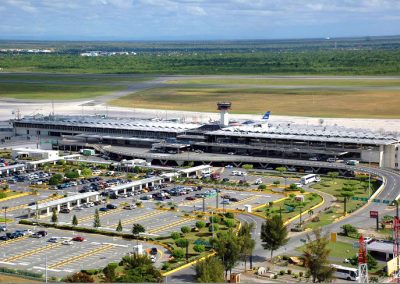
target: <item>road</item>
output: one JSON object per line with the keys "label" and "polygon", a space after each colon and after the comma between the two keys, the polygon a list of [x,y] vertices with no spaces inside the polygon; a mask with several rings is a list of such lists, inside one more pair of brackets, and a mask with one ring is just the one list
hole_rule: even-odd
{"label": "road", "polygon": [[[381,215],[386,214],[389,212],[393,213],[394,209],[393,208],[388,210],[387,206],[380,203],[374,203],[372,202],[350,215],[348,217],[337,222],[323,227],[322,230],[323,233],[335,232],[339,232],[342,225],[347,224],[352,224],[359,228],[369,228],[373,227],[375,223],[374,219],[369,218],[369,210],[377,210]],[[380,199],[393,200],[397,199],[400,194],[398,187],[400,184],[400,174],[391,170],[385,169],[370,169],[363,167],[364,170],[373,172],[386,178],[386,185],[381,193],[376,197]],[[253,255],[253,264],[255,267],[260,266],[265,266],[265,263],[271,253],[268,251],[263,249],[260,238],[261,225],[264,220],[255,216],[243,215],[243,214],[238,217],[243,222],[251,222],[255,223],[255,229],[253,235],[256,242],[256,246]],[[274,255],[284,254],[304,244],[301,240],[308,234],[304,232],[292,234],[287,245],[277,250]],[[194,268],[188,268],[178,272],[175,274],[170,276],[168,280],[170,282],[193,282],[195,274]],[[239,262],[235,271],[239,271],[243,269],[243,263]]]}

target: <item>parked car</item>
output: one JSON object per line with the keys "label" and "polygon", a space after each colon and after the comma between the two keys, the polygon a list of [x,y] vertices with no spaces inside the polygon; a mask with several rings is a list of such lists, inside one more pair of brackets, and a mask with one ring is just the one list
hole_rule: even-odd
{"label": "parked car", "polygon": [[122,208],[126,210],[131,210],[136,208],[137,206],[134,204],[130,204],[132,205],[127,205]]}
{"label": "parked car", "polygon": [[192,196],[189,196],[184,199],[188,200],[195,200],[196,198]]}
{"label": "parked car", "polygon": [[58,243],[60,239],[59,237],[52,237],[47,241],[53,243]]}
{"label": "parked car", "polygon": [[74,243],[70,240],[65,240],[61,242],[63,243],[61,244],[66,245],[71,245]]}
{"label": "parked car", "polygon": [[3,225],[0,226],[0,231],[4,231],[3,232],[7,231],[7,226]]}
{"label": "parked car", "polygon": [[64,208],[59,211],[61,213],[70,213],[71,211],[71,210],[67,208]]}
{"label": "parked car", "polygon": [[9,237],[6,235],[2,235],[4,236],[0,236],[0,240],[5,241],[9,240]]}
{"label": "parked car", "polygon": [[47,232],[45,231],[39,231],[31,235],[31,237],[36,238],[41,238],[46,236],[47,234]]}
{"label": "parked car", "polygon": [[119,207],[117,205],[111,204],[107,204],[106,207],[108,209],[116,209]]}
{"label": "parked car", "polygon": [[75,236],[77,237],[72,238],[72,241],[83,242],[86,240],[85,238],[80,236]]}
{"label": "parked car", "polygon": [[105,207],[101,207],[100,209],[99,207],[99,211],[106,212],[110,210],[111,209],[109,209]]}

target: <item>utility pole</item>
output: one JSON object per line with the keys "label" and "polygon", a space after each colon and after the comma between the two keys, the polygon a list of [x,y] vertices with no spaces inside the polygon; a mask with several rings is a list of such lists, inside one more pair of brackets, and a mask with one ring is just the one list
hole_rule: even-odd
{"label": "utility pole", "polygon": [[218,206],[219,202],[219,192],[217,192],[216,195],[216,207],[218,210],[219,206],[218,208],[219,204]]}
{"label": "utility pole", "polygon": [[202,200],[203,212],[205,212],[205,197],[203,196]]}
{"label": "utility pole", "polygon": [[300,223],[299,224],[301,228],[302,222],[302,211],[303,207],[301,206],[299,207],[300,211],[300,218],[299,219]]}

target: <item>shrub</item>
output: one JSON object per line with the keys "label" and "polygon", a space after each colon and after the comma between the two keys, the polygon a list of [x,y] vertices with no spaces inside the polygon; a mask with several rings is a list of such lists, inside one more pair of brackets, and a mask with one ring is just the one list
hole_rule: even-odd
{"label": "shrub", "polygon": [[227,218],[233,219],[234,217],[234,213],[230,212],[227,212],[223,215]]}
{"label": "shrub", "polygon": [[264,184],[262,184],[258,186],[258,189],[260,190],[264,190],[268,187]]}
{"label": "shrub", "polygon": [[177,248],[173,250],[172,255],[175,259],[182,259],[185,255],[184,250],[180,248]]}
{"label": "shrub", "polygon": [[287,272],[288,275],[291,275],[292,274],[292,270],[288,269]]}
{"label": "shrub", "polygon": [[297,190],[298,188],[298,187],[295,183],[291,183],[293,184],[290,184],[289,189],[292,190]]}
{"label": "shrub", "polygon": [[301,270],[299,273],[299,277],[303,277],[304,274]]}
{"label": "shrub", "polygon": [[165,262],[162,267],[161,269],[164,270],[169,270],[171,266],[170,263],[166,262]]}
{"label": "shrub", "polygon": [[226,219],[225,221],[225,225],[229,228],[230,228],[234,227],[235,223],[233,219]]}
{"label": "shrub", "polygon": [[358,232],[357,228],[349,224],[346,224],[341,227],[342,231],[343,229],[343,234],[346,236],[352,236],[358,233]]}
{"label": "shrub", "polygon": [[189,233],[191,229],[189,229],[191,228],[187,226],[183,226],[182,228],[181,226],[181,231],[184,235],[185,234]]}
{"label": "shrub", "polygon": [[201,244],[197,244],[193,246],[193,250],[200,253],[205,251],[205,246]]}
{"label": "shrub", "polygon": [[171,238],[175,240],[179,239],[181,236],[182,235],[178,232],[172,232],[171,234]]}
{"label": "shrub", "polygon": [[285,271],[284,270],[280,270],[279,273],[279,275],[284,275],[285,273]]}
{"label": "shrub", "polygon": [[209,218],[210,222],[215,223],[213,224],[220,223],[221,222],[221,218],[218,216],[214,216]]}
{"label": "shrub", "polygon": [[274,182],[273,180],[273,184],[277,186],[278,184],[279,186],[280,182],[279,180],[275,180]]}
{"label": "shrub", "polygon": [[197,221],[195,225],[196,227],[196,228],[200,229],[205,227],[206,223],[205,225],[205,222],[201,221]]}
{"label": "shrub", "polygon": [[180,238],[176,240],[175,243],[178,247],[185,248],[188,243],[188,240],[183,238]]}
{"label": "shrub", "polygon": [[273,279],[277,279],[278,277],[278,275],[276,274],[274,274]]}
{"label": "shrub", "polygon": [[211,224],[210,225],[208,229],[210,233],[211,231],[212,233],[212,228],[213,226],[214,228],[214,232],[215,232],[219,230],[219,225],[214,223],[212,227]]}

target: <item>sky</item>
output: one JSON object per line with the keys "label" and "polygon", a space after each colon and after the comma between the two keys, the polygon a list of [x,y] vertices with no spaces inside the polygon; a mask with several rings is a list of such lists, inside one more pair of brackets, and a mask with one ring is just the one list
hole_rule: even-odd
{"label": "sky", "polygon": [[400,35],[400,0],[0,0],[0,39],[69,40],[204,40],[259,39],[313,38],[389,35]]}

